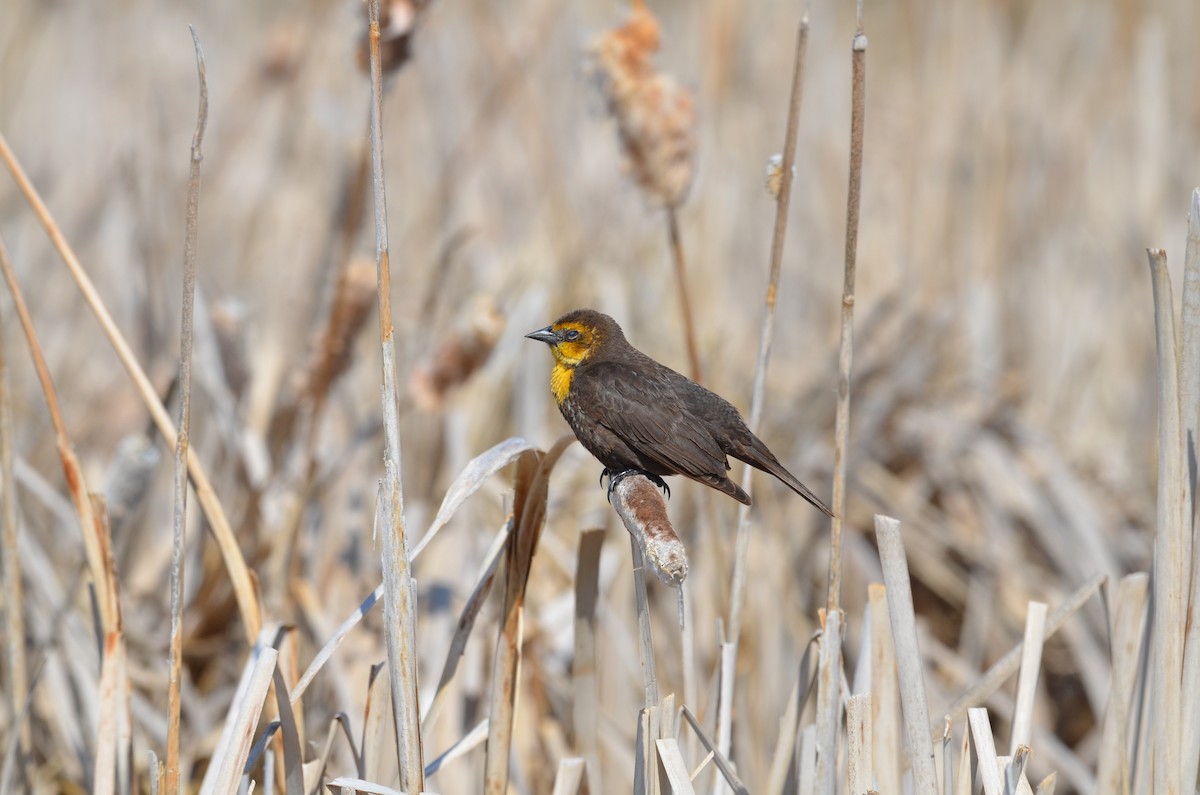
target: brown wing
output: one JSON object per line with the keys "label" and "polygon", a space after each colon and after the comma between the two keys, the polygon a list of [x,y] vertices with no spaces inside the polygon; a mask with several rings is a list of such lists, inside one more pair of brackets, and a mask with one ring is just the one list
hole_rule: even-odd
{"label": "brown wing", "polygon": [[643,466],[657,474],[681,474],[721,489],[729,467],[726,456],[703,422],[693,415],[679,399],[669,372],[658,371],[648,374],[620,362],[604,362],[578,368],[571,387],[571,398],[578,410],[586,412],[590,419],[611,431],[642,459]]}
{"label": "brown wing", "polygon": [[717,442],[723,453],[734,457],[774,476],[822,512],[831,517],[834,513],[812,491],[787,470],[765,444],[749,430],[740,414],[732,404],[694,382],[686,381],[686,385],[680,388],[681,399],[688,412],[701,420],[710,428],[719,429]]}

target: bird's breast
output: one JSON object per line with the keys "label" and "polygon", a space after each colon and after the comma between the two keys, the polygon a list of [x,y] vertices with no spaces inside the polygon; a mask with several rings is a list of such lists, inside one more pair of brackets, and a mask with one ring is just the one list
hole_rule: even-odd
{"label": "bird's breast", "polygon": [[551,377],[551,389],[557,403],[561,406],[567,399],[574,374],[575,368],[564,365],[560,363],[556,363],[552,370]]}

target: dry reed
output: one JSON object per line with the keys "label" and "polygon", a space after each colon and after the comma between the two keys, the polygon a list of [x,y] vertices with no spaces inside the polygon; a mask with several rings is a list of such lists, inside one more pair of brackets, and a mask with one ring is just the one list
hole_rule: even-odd
{"label": "dry reed", "polygon": [[12,400],[9,383],[9,366],[4,336],[0,332],[0,485],[3,502],[0,506],[3,558],[3,578],[5,601],[6,648],[8,667],[7,691],[10,711],[16,725],[10,736],[4,764],[4,781],[0,783],[0,791],[8,792],[14,775],[28,788],[31,783],[31,772],[27,767],[32,746],[32,736],[26,716],[26,704],[28,697],[28,673],[24,611],[24,590],[19,563],[19,541],[20,529],[16,500],[16,482],[13,470],[13,439]]}
{"label": "dry reed", "polygon": [[382,563],[384,582],[384,634],[388,651],[388,668],[402,788],[419,792],[424,790],[424,769],[416,662],[416,591],[410,571],[410,552],[404,515],[394,333],[391,309],[391,280],[383,158],[382,115],[383,80],[380,47],[380,0],[369,0],[368,5],[368,38],[371,83],[370,126],[372,189],[374,207],[376,268],[382,367],[382,412],[384,428],[384,475],[380,483],[377,507],[383,532]]}
{"label": "dry reed", "polygon": [[[836,43],[855,23],[849,7],[823,10],[801,56],[798,32],[774,7],[655,7],[655,101],[683,124],[649,147],[668,165],[664,204],[674,269],[630,267],[664,246],[662,223],[622,187],[605,127],[580,107],[576,44],[604,25],[604,9],[540,0],[493,8],[393,4],[390,26],[380,13],[372,137],[398,155],[385,181],[404,262],[380,293],[393,317],[381,326],[382,380],[359,336],[370,307],[360,267],[372,243],[352,205],[382,191],[382,149],[368,157],[360,117],[367,81],[353,69],[362,23],[311,3],[286,16],[261,8],[252,25],[228,27],[223,4],[200,11],[212,67],[214,121],[207,138],[191,435],[163,409],[177,306],[162,267],[178,246],[171,145],[193,124],[191,59],[168,58],[178,25],[138,0],[139,47],[123,46],[124,15],[17,2],[0,38],[5,59],[0,152],[27,202],[0,202],[0,219],[87,483],[135,484],[108,495],[122,633],[96,633],[79,512],[105,527],[104,502],[64,486],[33,369],[9,352],[0,426],[13,463],[3,482],[6,635],[0,788],[155,792],[168,734],[167,657],[170,479],[164,468],[112,454],[122,439],[144,439],[148,416],[170,447],[190,441],[186,460],[209,531],[183,545],[180,787],[285,789],[391,792],[423,774],[427,791],[477,792],[489,772],[516,792],[604,791],[708,792],[710,775],[736,791],[899,791],[921,780],[943,791],[1135,792],[1193,783],[1200,735],[1186,719],[1197,697],[1195,489],[1197,194],[1192,194],[1181,314],[1160,294],[1161,338],[1178,360],[1160,367],[1165,445],[1156,443],[1150,288],[1127,267],[1134,248],[1183,230],[1178,205],[1196,156],[1185,124],[1197,101],[1168,80],[1186,65],[1193,8],[1167,0],[1152,19],[1119,0],[1016,8],[967,0],[947,17],[915,4],[871,6],[872,26],[888,30],[887,68],[874,71],[863,142],[872,152],[858,201],[872,220],[856,239],[852,414],[832,387],[841,318],[835,269],[804,266],[768,277],[766,311],[746,263],[835,263],[851,240],[840,238],[844,110],[855,112],[855,76]],[[840,532],[829,550],[814,520],[778,489],[758,489],[753,515],[705,502],[684,482],[671,502],[631,538],[666,541],[671,563],[637,589],[624,544],[580,543],[577,528],[616,523],[583,453],[564,453],[540,500],[518,506],[507,469],[564,430],[545,392],[545,365],[505,329],[584,302],[611,312],[664,360],[681,334],[692,350],[677,357],[725,395],[751,380],[754,312],[761,312],[760,359],[749,413],[754,427],[804,480],[837,481]],[[901,517],[907,586],[880,588],[886,568],[865,528],[877,512]],[[796,78],[774,208],[764,202],[757,175],[804,57],[804,124]],[[381,446],[388,454],[379,518],[388,548],[371,555],[370,506]],[[1156,445],[1163,451],[1160,558],[1149,581]],[[414,709],[423,746],[394,724],[392,677]],[[73,277],[45,267],[34,219],[45,227]],[[910,691],[923,686],[930,715],[910,722],[897,668]],[[902,729],[928,733],[934,759],[910,759]],[[819,686],[808,646],[827,606]],[[687,102],[658,76],[700,74]],[[686,291],[696,328],[661,309]],[[507,325],[476,331],[477,296]],[[773,210],[790,249],[755,231]],[[409,619],[382,618],[372,607],[409,599]],[[239,324],[218,322],[231,295],[246,307]],[[673,632],[676,597],[687,596],[684,632]],[[84,302],[119,354],[104,351]],[[1030,602],[1051,605],[1040,630]],[[400,435],[407,478],[400,507]],[[98,29],[117,46],[89,47]],[[899,622],[888,599],[912,605]],[[640,626],[655,632],[639,655]],[[404,524],[427,533],[409,545]],[[1090,598],[1108,581],[1105,608]]]}
{"label": "dry reed", "polygon": [[[138,390],[166,444],[173,448],[176,444],[177,432],[142,367],[115,323],[87,274],[39,195],[16,159],[4,136],[0,133],[0,155],[61,257]],[[218,544],[231,579],[242,615],[246,637],[253,643],[262,625],[261,607],[246,564],[234,537],[230,524],[198,457],[188,453],[188,470],[199,501]]]}
{"label": "dry reed", "polygon": [[183,560],[187,496],[187,457],[190,429],[191,376],[199,194],[201,173],[202,144],[208,113],[207,78],[201,45],[195,29],[191,28],[199,82],[199,94],[196,127],[190,150],[190,168],[185,219],[185,238],[182,285],[181,334],[178,383],[179,407],[178,433],[176,439],[172,526],[172,545],[170,595],[170,616],[168,692],[168,726],[164,785],[170,794],[180,791],[179,755],[183,642],[183,599],[184,569]]}

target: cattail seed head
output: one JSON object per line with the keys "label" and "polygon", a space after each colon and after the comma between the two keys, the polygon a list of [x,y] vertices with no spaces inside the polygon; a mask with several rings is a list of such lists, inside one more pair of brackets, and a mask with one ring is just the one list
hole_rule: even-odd
{"label": "cattail seed head", "polygon": [[429,412],[437,411],[442,407],[449,392],[462,384],[487,361],[506,325],[506,318],[490,297],[482,297],[475,300],[457,328],[448,334],[435,351],[432,358],[419,365],[413,372],[409,385],[410,393],[419,409]]}
{"label": "cattail seed head", "polygon": [[610,111],[617,121],[619,135],[629,170],[640,186],[665,206],[677,207],[686,197],[694,177],[696,148],[696,111],[691,93],[670,76],[654,70],[652,59],[660,44],[659,23],[641,1],[635,2],[627,22],[603,35],[593,49],[595,62]]}

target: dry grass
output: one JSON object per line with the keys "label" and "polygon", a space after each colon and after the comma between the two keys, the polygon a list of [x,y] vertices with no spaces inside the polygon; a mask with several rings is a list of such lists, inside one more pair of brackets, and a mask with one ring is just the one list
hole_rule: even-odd
{"label": "dry grass", "polygon": [[[391,2],[385,10],[382,119],[395,351],[370,334],[371,183],[365,12],[356,4],[214,2],[179,12],[144,0],[91,7],[12,0],[0,21],[0,132],[58,227],[52,244],[8,171],[0,172],[0,228],[62,412],[52,422],[7,290],[0,301],[5,389],[0,395],[5,533],[0,786],[10,791],[150,791],[167,756],[173,429],[189,140],[197,119],[191,22],[204,42],[210,96],[199,217],[189,473],[196,497],[185,531],[179,770],[185,788],[236,784],[248,757],[256,791],[312,791],[322,775],[398,786],[397,744],[384,634],[412,631],[421,747],[430,792],[508,791],[629,791],[636,777],[650,791],[801,791],[829,778],[888,791],[917,772],[954,792],[1024,790],[1068,792],[1191,792],[1200,736],[1186,719],[1200,657],[1192,542],[1198,279],[1183,279],[1188,199],[1200,172],[1200,102],[1193,40],[1200,9],[1188,0],[865,4],[870,46],[838,612],[841,657],[809,647],[830,589],[828,524],[783,487],[758,478],[744,553],[745,593],[733,582],[738,506],[691,483],[674,483],[669,518],[687,547],[682,631],[676,590],[648,577],[639,601],[625,535],[584,451],[568,446],[549,475],[533,463],[566,431],[547,391],[548,359],[520,335],[576,305],[612,312],[638,346],[680,370],[702,361],[705,385],[750,408],[776,204],[760,183],[786,125],[800,11],[794,3],[649,4],[659,27],[655,68],[695,98],[694,171],[649,199],[623,169],[628,152],[586,65],[598,36],[629,18],[624,5],[523,0],[505,5]],[[850,132],[853,4],[813,4],[769,373],[764,380],[761,434],[799,478],[827,494],[832,480]],[[403,506],[378,531],[409,536],[417,626],[384,628],[376,499],[385,446],[379,384],[394,353],[399,426],[389,474],[403,473]],[[882,564],[873,515],[899,518],[911,597],[915,622],[897,614],[898,581]],[[1162,360],[1182,362],[1156,393],[1155,313],[1145,247],[1165,245],[1172,273],[1158,277],[1160,333]],[[698,355],[689,357],[663,204],[674,208]],[[929,729],[934,770],[908,763],[903,732]],[[813,726],[818,701],[843,724],[835,760]],[[822,654],[838,696],[819,699],[813,673]],[[1002,761],[974,769],[960,750],[990,745]],[[638,654],[652,629],[653,698]],[[921,681],[929,715],[902,715]],[[1166,301],[1169,275],[1186,313]]]}

